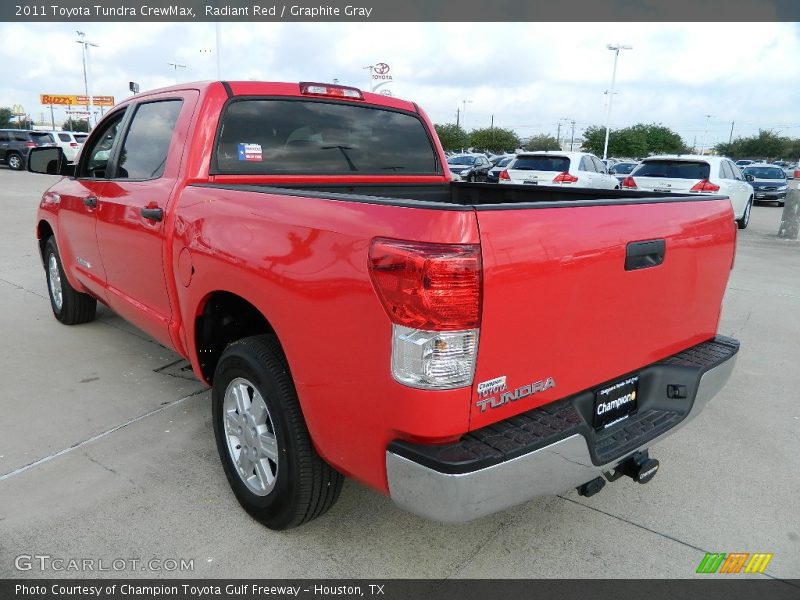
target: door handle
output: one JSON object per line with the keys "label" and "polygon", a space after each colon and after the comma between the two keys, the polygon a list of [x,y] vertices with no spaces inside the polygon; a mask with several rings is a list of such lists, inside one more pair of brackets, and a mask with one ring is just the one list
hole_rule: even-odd
{"label": "door handle", "polygon": [[96,208],[98,204],[98,200],[96,196],[88,196],[83,199],[83,203],[86,207],[91,208]]}
{"label": "door handle", "polygon": [[665,239],[652,240],[639,242],[632,242],[627,244],[626,252],[625,269],[627,271],[642,269],[657,266],[663,263],[665,254]]}
{"label": "door handle", "polygon": [[163,210],[160,208],[141,208],[140,211],[141,216],[147,219],[159,222],[163,220]]}

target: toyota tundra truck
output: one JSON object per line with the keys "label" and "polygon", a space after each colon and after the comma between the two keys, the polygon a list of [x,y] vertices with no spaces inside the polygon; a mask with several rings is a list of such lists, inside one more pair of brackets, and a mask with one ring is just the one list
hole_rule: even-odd
{"label": "toyota tundra truck", "polygon": [[62,176],[41,198],[36,228],[53,314],[63,325],[92,321],[98,301],[190,362],[196,376],[211,387],[213,427],[223,470],[237,499],[251,515],[271,529],[291,528],[322,515],[336,502],[346,476],[384,494],[405,510],[442,522],[465,521],[573,488],[589,496],[623,475],[643,484],[655,475],[659,462],[648,454],[651,446],[697,416],[729,378],[739,342],[717,335],[722,300],[734,259],[736,233],[730,201],[727,197],[451,182],[446,159],[430,120],[417,104],[340,85],[220,81],[176,86],[134,96],[113,108],[91,133],[74,165],[66,162],[59,147],[31,150],[29,170]]}

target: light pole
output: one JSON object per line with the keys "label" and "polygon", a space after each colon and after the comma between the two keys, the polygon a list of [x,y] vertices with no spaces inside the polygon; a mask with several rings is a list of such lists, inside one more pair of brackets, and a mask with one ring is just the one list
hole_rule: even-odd
{"label": "light pole", "polygon": [[462,117],[464,123],[464,127],[466,127],[466,106],[468,103],[472,103],[472,101],[467,99],[463,99],[465,100],[462,100],[463,109],[461,113],[461,117]]}
{"label": "light pole", "polygon": [[[559,137],[560,135],[560,130],[562,121],[565,122],[565,128],[567,123],[571,123],[572,129],[570,145],[570,153],[572,150],[572,144],[574,140],[574,132],[575,120],[570,118],[559,118]],[[558,139],[559,145],[561,145],[560,139]],[[565,134],[565,140],[566,138],[566,132]]]}
{"label": "light pole", "polygon": [[186,65],[172,62],[167,62],[167,64],[173,67],[175,72],[175,84],[178,84],[178,73],[177,75],[178,68],[186,68]]}
{"label": "light pole", "polygon": [[373,82],[372,77],[374,66],[375,65],[370,65],[362,67],[362,69],[367,69],[369,72],[369,78],[368,91],[372,92],[373,90]]}
{"label": "light pole", "polygon": [[82,45],[82,53],[83,71],[85,94],[87,98],[87,102],[86,106],[88,115],[87,118],[87,128],[90,132],[92,128],[93,102],[93,98],[90,93],[89,82],[89,76],[87,70],[87,59],[89,46],[95,47],[99,47],[98,44],[86,40],[85,33],[81,31],[77,31],[79,38],[76,42]]}
{"label": "light pole", "polygon": [[705,114],[706,119],[703,140],[700,153],[701,157],[704,154],[706,146],[708,130],[709,122],[713,115],[709,114]]}
{"label": "light pole", "polygon": [[607,157],[609,138],[609,132],[611,112],[615,85],[616,71],[619,53],[620,50],[628,49],[632,49],[632,45],[614,44],[607,44],[607,49],[614,51],[614,59],[612,75],[611,86],[608,100],[608,104],[606,120],[606,128],[604,146],[603,157],[604,161]]}

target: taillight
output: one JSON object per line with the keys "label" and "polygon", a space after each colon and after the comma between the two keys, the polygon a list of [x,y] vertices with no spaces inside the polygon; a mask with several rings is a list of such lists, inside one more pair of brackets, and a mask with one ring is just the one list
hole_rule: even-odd
{"label": "taillight", "polygon": [[632,189],[637,189],[638,187],[635,181],[632,176],[627,176],[622,180],[621,185],[620,183],[621,188]]}
{"label": "taillight", "polygon": [[36,143],[32,142],[26,142],[26,147],[28,148],[32,148],[36,147]]}
{"label": "taillight", "polygon": [[72,148],[78,148],[79,146],[79,144],[75,142],[70,142],[69,146]]}
{"label": "taillight", "polygon": [[509,181],[511,180],[510,175],[509,175],[507,170],[502,170],[499,174],[499,179],[501,180],[505,180]]}
{"label": "taillight", "polygon": [[345,99],[350,99],[363,100],[363,94],[359,89],[352,87],[328,84],[307,82],[302,82],[299,84],[301,93],[307,95],[335,97]]}
{"label": "taillight", "polygon": [[369,270],[374,287],[393,326],[392,347],[392,373],[396,380],[406,385],[426,389],[447,389],[470,386],[474,375],[481,311],[482,284],[480,246],[475,244],[433,244],[384,239],[374,239],[369,254]]}
{"label": "taillight", "polygon": [[793,172],[794,178],[800,178],[800,165],[798,165],[798,168],[794,170],[794,174]]}
{"label": "taillight", "polygon": [[576,183],[579,179],[566,171],[559,174],[553,179],[553,183]]}
{"label": "taillight", "polygon": [[695,184],[690,190],[690,192],[709,193],[713,192],[717,192],[720,190],[720,186],[712,183],[706,179],[704,179]]}

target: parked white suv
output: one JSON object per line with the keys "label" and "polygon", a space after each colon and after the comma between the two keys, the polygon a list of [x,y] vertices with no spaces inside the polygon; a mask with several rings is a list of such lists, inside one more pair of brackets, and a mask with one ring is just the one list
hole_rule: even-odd
{"label": "parked white suv", "polygon": [[617,178],[609,174],[604,164],[595,155],[579,152],[537,151],[519,153],[516,157],[499,176],[499,183],[526,184],[549,186],[565,186],[604,189],[619,189],[619,183]]}
{"label": "parked white suv", "polygon": [[662,155],[645,158],[620,185],[624,189],[636,189],[663,193],[724,195],[730,198],[734,213],[734,217],[740,229],[745,229],[748,225],[754,197],[753,187],[748,183],[735,163],[728,158],[715,156],[681,155]]}
{"label": "parked white suv", "polygon": [[89,135],[84,132],[62,131],[48,131],[42,133],[49,133],[55,140],[56,144],[62,148],[65,157],[68,162],[74,162],[82,145]]}

